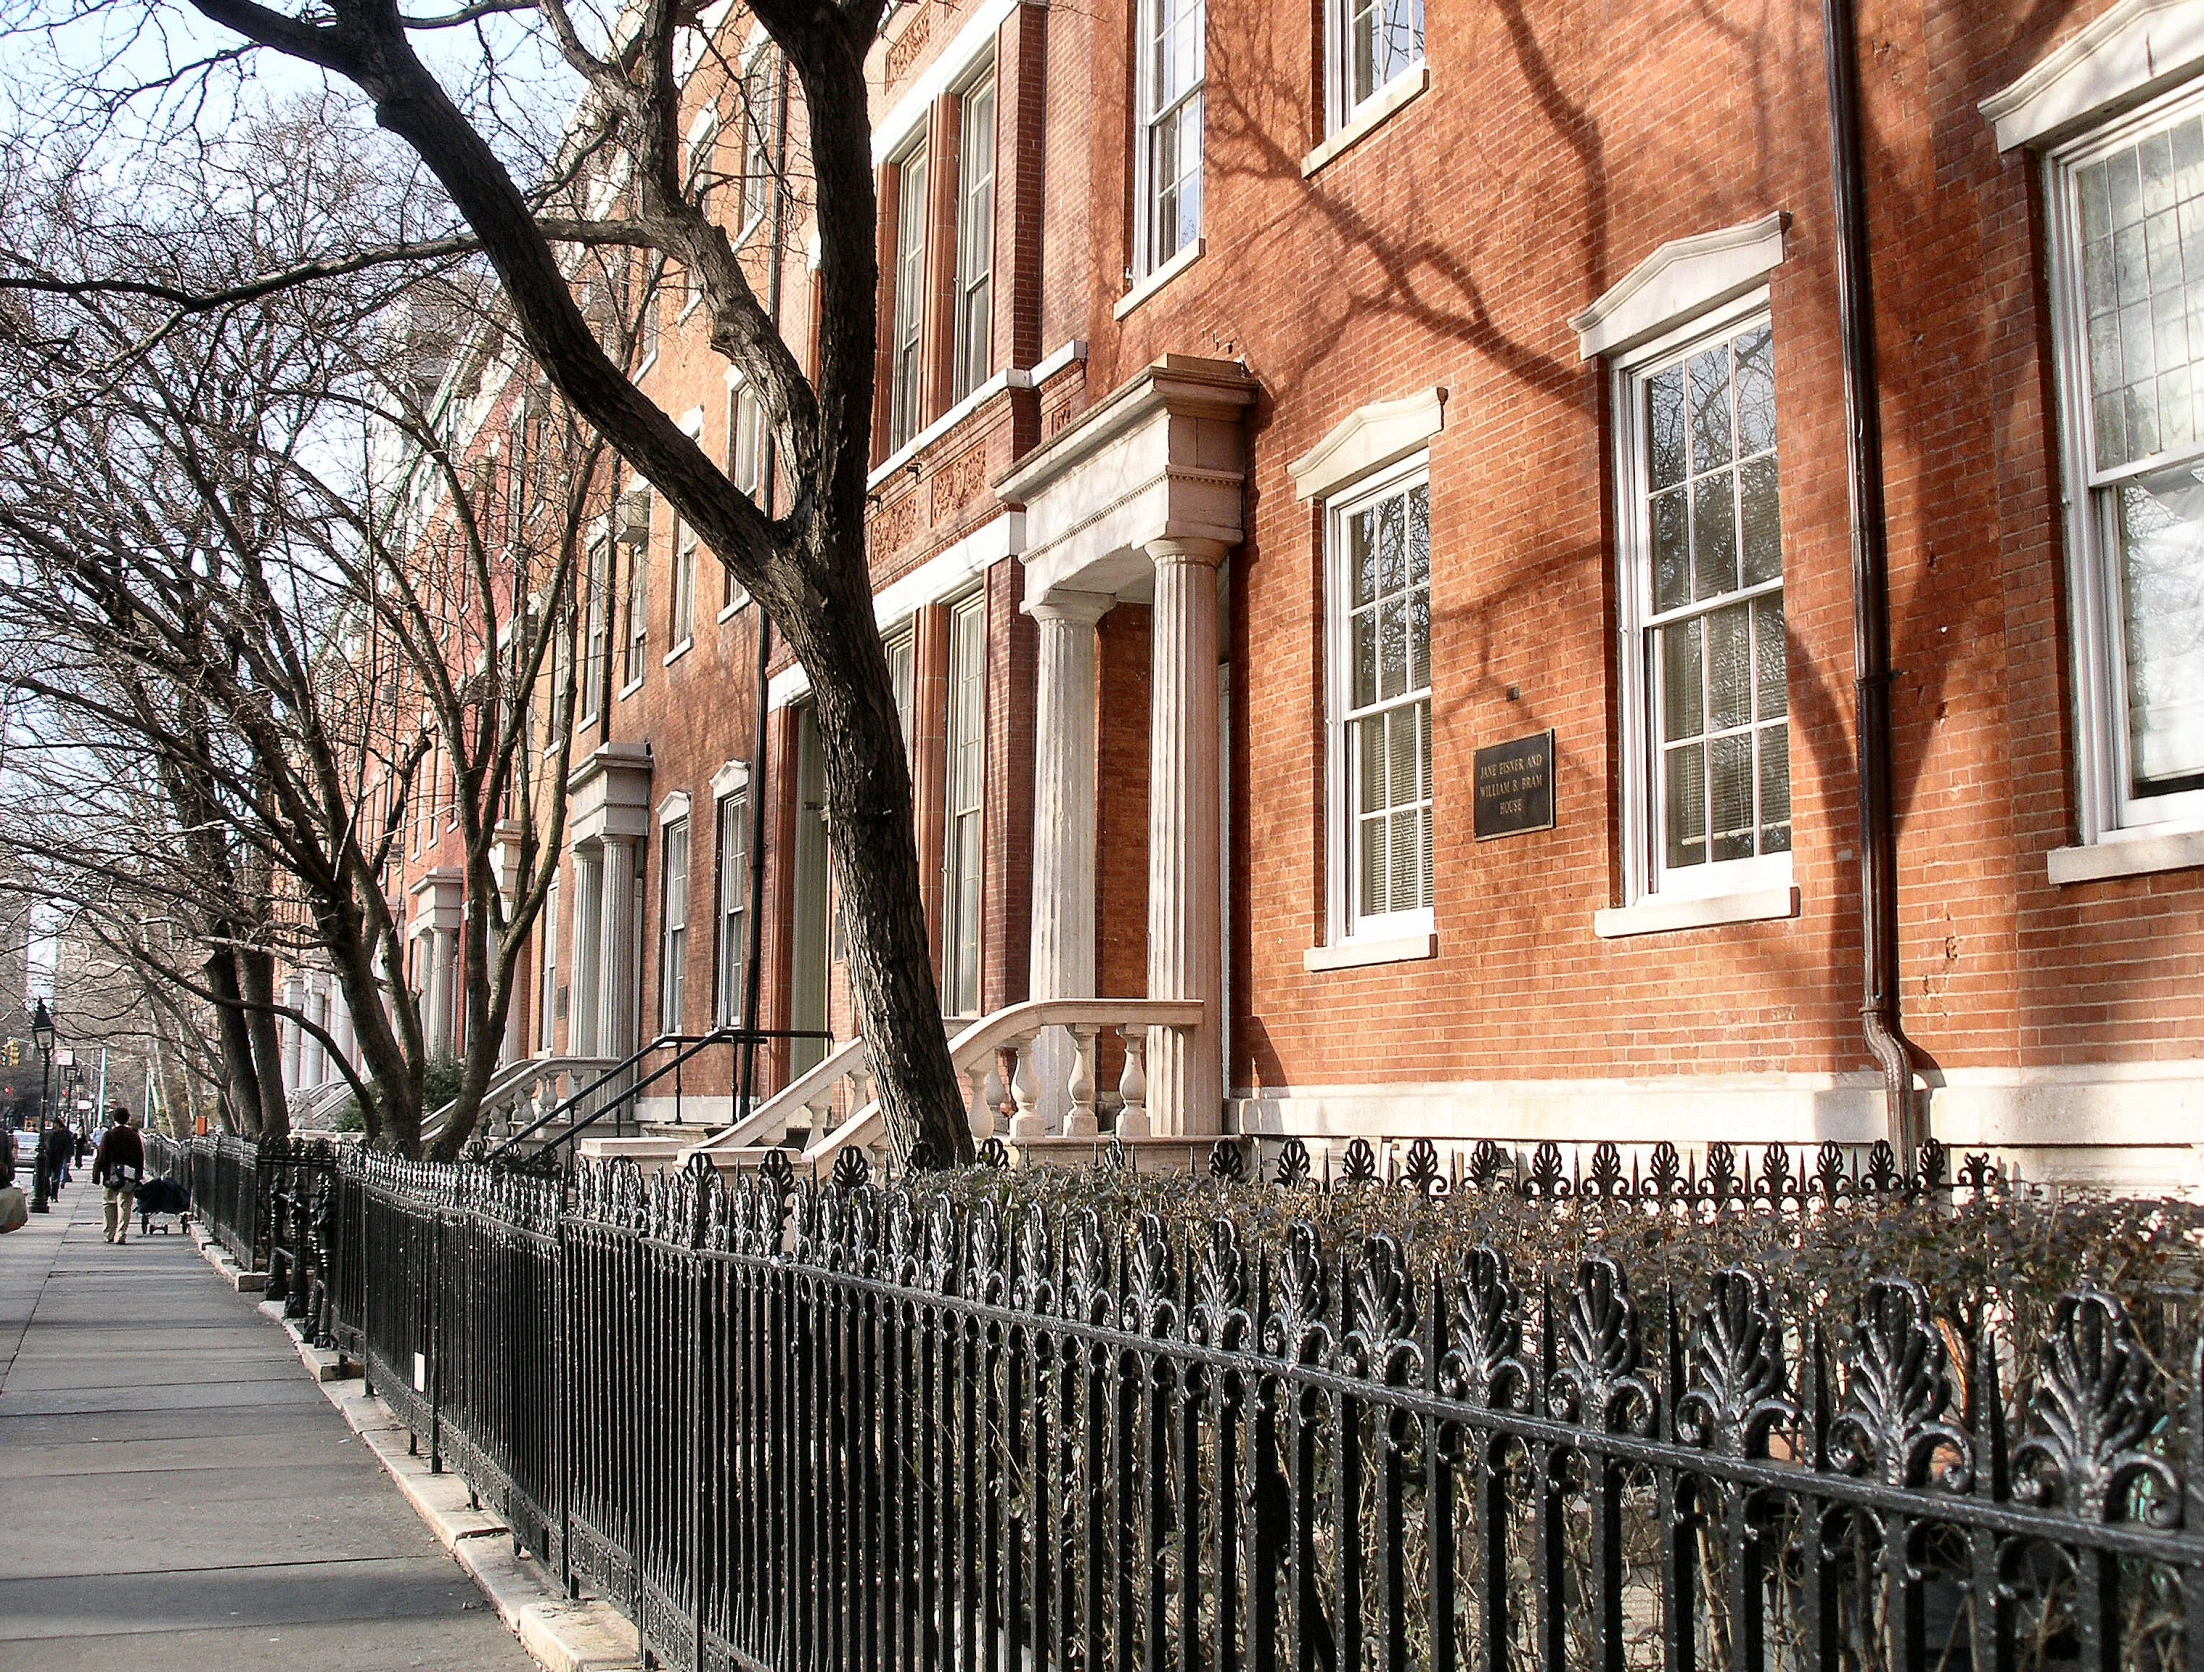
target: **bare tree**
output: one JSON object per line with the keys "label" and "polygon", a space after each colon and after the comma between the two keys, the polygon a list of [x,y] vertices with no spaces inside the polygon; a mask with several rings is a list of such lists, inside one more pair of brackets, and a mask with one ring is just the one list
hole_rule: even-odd
{"label": "bare tree", "polygon": [[[783,211],[808,209],[819,303],[814,375],[808,375],[779,330],[775,273],[748,269],[709,205],[710,181],[685,167],[683,65],[715,59],[728,12],[686,0],[641,0],[598,19],[565,0],[496,0],[410,15],[393,0],[322,0],[288,9],[247,0],[191,0],[196,11],[240,41],[225,68],[254,48],[327,73],[362,93],[379,127],[403,140],[448,198],[456,223],[438,239],[419,226],[270,265],[252,279],[147,287],[144,293],[177,313],[271,296],[292,273],[477,247],[493,269],[517,332],[548,380],[619,454],[650,480],[765,610],[808,674],[818,717],[835,878],[851,930],[850,968],[886,1118],[899,1144],[924,1157],[969,1158],[972,1148],[943,1034],[921,903],[908,771],[872,601],[864,532],[877,340],[876,210],[864,65],[888,0],[747,0],[802,93],[798,120],[786,100],[742,99],[742,121],[773,123]],[[791,494],[775,514],[743,492],[644,392],[603,341],[576,291],[574,252],[607,246],[678,267],[707,312],[712,348],[739,366],[765,407]],[[568,74],[580,97],[555,150],[515,123],[517,63],[530,47]],[[18,246],[10,285],[55,285]],[[176,78],[160,77],[157,97],[173,97]],[[422,56],[423,41],[435,42],[436,70]]]}
{"label": "bare tree", "polygon": [[[571,711],[574,582],[583,530],[606,500],[608,449],[564,408],[534,408],[534,495],[481,473],[453,416],[497,357],[488,353],[450,376],[454,340],[495,347],[464,276],[436,282],[364,271],[220,311],[179,315],[145,289],[247,271],[269,244],[270,211],[202,201],[193,222],[191,273],[140,263],[140,289],[59,288],[23,295],[0,325],[0,602],[41,640],[12,667],[48,808],[41,858],[83,902],[149,888],[193,927],[205,963],[190,969],[144,937],[113,936],[147,967],[215,1008],[232,1099],[252,1131],[284,1129],[278,1018],[319,1036],[358,1093],[372,1141],[418,1152],[429,1035],[406,976],[404,926],[385,886],[432,748],[444,763],[466,877],[467,1020],[459,1102],[440,1137],[447,1153],[466,1140],[495,1064],[522,966],[521,949],[547,893],[561,843],[571,727],[547,724],[533,697]],[[320,1021],[281,1002],[278,963],[326,962],[346,998],[365,1075],[353,1073]],[[64,215],[49,214],[42,241],[48,273],[87,272]],[[395,494],[372,492],[371,438],[415,463]],[[385,326],[400,295],[408,320],[441,322],[395,343]]]}

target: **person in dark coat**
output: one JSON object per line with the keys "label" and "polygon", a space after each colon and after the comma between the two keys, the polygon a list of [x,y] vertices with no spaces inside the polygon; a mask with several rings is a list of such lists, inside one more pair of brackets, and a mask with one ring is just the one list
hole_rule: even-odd
{"label": "person in dark coat", "polygon": [[129,1111],[111,1106],[114,1122],[102,1136],[93,1159],[94,1179],[103,1186],[106,1241],[125,1244],[135,1195],[144,1172],[144,1149]]}
{"label": "person in dark coat", "polygon": [[74,1151],[74,1134],[65,1123],[58,1122],[48,1128],[44,1142],[49,1197],[58,1198],[66,1181],[68,1163]]}

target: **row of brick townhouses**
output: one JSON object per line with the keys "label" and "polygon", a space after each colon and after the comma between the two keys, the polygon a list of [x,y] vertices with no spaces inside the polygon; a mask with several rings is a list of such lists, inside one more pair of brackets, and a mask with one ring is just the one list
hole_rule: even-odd
{"label": "row of brick townhouses", "polygon": [[[1120,1031],[1099,1008],[1072,1035],[1093,1086],[1017,1101],[1030,1133],[1113,1110],[1127,1035],[1145,1047],[1146,1119],[1156,1133],[1864,1141],[1885,1131],[1884,1080],[1864,1045],[1853,540],[1827,70],[1819,6],[1589,7],[1530,0],[1431,10],[1409,0],[1218,7],[1195,0],[929,0],[898,8],[873,56],[883,298],[872,567],[911,757],[943,1004],[959,1024],[1038,998],[1184,1000],[1194,1020]],[[1899,1003],[1931,1129],[1953,1147],[1993,1147],[2031,1176],[2204,1184],[2204,408],[2204,0],[2020,7],[1998,0],[1863,1],[1856,38],[1887,508]],[[607,674],[578,713],[570,852],[511,1051],[602,1056],[737,1017],[749,938],[749,847],[762,800],[764,1022],[851,1035],[804,675],[776,658],[754,762],[756,613],[638,484],[594,565],[583,654]],[[769,468],[756,414],[673,288],[644,386],[748,484]],[[784,269],[785,331],[808,342],[805,228],[744,188],[728,210]],[[814,1067],[820,1047],[781,1048],[767,1085]],[[745,125],[699,114],[706,145]]]}

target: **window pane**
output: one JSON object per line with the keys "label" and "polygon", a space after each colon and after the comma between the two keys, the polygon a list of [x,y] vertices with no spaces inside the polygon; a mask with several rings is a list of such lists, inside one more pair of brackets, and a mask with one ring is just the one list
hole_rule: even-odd
{"label": "window pane", "polygon": [[1703,731],[1702,648],[1702,620],[1696,618],[1662,630],[1663,739],[1678,740],[1697,736]]}
{"label": "window pane", "polygon": [[1666,864],[1673,869],[1705,862],[1705,786],[1703,745],[1692,744],[1666,751]]}
{"label": "window pane", "polygon": [[1726,470],[1699,480],[1693,487],[1693,598],[1703,600],[1735,589],[1738,583],[1734,474]]}
{"label": "window pane", "polygon": [[1386,592],[1397,591],[1406,584],[1406,559],[1403,498],[1386,500],[1380,509],[1379,554],[1379,586]]}
{"label": "window pane", "polygon": [[1732,457],[1732,426],[1730,392],[1730,363],[1727,345],[1718,345],[1693,356],[1688,363],[1692,423],[1691,430],[1692,470],[1702,472],[1729,462]]}
{"label": "window pane", "polygon": [[1648,413],[1651,485],[1656,491],[1682,481],[1687,469],[1684,433],[1684,371],[1680,365],[1658,373],[1648,382]]}
{"label": "window pane", "polygon": [[1429,579],[1429,486],[1420,484],[1408,494],[1409,580],[1411,585],[1423,586]]}
{"label": "window pane", "polygon": [[1761,730],[1759,737],[1761,851],[1765,853],[1784,852],[1790,850],[1790,788],[1788,780],[1788,727],[1778,725]]}
{"label": "window pane", "polygon": [[1752,857],[1755,845],[1754,783],[1751,737],[1742,735],[1716,738],[1709,742],[1711,803],[1710,859],[1720,861]]}
{"label": "window pane", "polygon": [[1723,730],[1746,724],[1749,720],[1752,671],[1750,663],[1748,607],[1739,605],[1713,611],[1707,618],[1707,680],[1710,730]]}
{"label": "window pane", "polygon": [[1414,910],[1421,902],[1422,888],[1420,842],[1421,816],[1417,810],[1409,809],[1394,814],[1390,822],[1389,843],[1389,893],[1386,907],[1388,911]]}
{"label": "window pane", "polygon": [[1756,719],[1764,720],[1787,713],[1787,652],[1782,595],[1778,593],[1757,598],[1752,605],[1757,697]]}
{"label": "window pane", "polygon": [[1379,606],[1381,629],[1380,664],[1380,695],[1388,699],[1404,695],[1408,689],[1408,620],[1405,600],[1396,598]]}
{"label": "window pane", "polygon": [[2204,786],[2204,486],[2189,469],[2176,469],[2129,482],[2120,489],[2119,506],[2131,793],[2144,796]]}
{"label": "window pane", "polygon": [[1357,751],[1359,766],[1358,812],[1367,813],[1385,810],[1389,803],[1386,780],[1385,716],[1375,715],[1358,722],[1359,743]]}
{"label": "window pane", "polygon": [[1739,454],[1744,457],[1773,449],[1776,439],[1776,413],[1771,328],[1764,327],[1743,334],[1735,340],[1735,375]]}
{"label": "window pane", "polygon": [[1386,839],[1389,820],[1382,816],[1358,819],[1360,855],[1356,905],[1356,916],[1382,915],[1386,912],[1385,883],[1388,874]]}
{"label": "window pane", "polygon": [[1377,700],[1376,612],[1373,608],[1354,614],[1351,630],[1353,639],[1353,666],[1352,705],[1358,709],[1366,707]]}
{"label": "window pane", "polygon": [[1742,518],[1743,573],[1745,585],[1754,585],[1779,578],[1783,570],[1777,466],[1773,455],[1746,462],[1739,471]]}
{"label": "window pane", "polygon": [[1353,604],[1358,606],[1368,603],[1377,593],[1377,561],[1375,535],[1377,512],[1373,509],[1356,513],[1348,522],[1349,562]]}
{"label": "window pane", "polygon": [[2204,183],[2204,127],[2193,119],[2148,137],[2075,176],[2084,234],[2078,277],[2089,322],[2087,347],[2095,468],[2103,471],[2194,443],[2200,434],[2194,368],[2204,349],[2191,317],[2204,301],[2204,220],[2197,192]]}
{"label": "window pane", "polygon": [[1690,601],[1687,536],[1688,530],[1685,490],[1678,487],[1653,499],[1651,512],[1654,608],[1664,612]]}

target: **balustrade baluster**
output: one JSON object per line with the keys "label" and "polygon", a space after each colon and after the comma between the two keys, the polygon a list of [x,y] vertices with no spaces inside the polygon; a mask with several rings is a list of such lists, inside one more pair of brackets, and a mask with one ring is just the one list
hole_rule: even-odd
{"label": "balustrade baluster", "polygon": [[1013,1111],[1007,1123],[1007,1135],[1013,1141],[1029,1140],[1047,1136],[1047,1123],[1038,1106],[1042,1089],[1036,1064],[1038,1033],[1019,1037],[1013,1045],[1015,1064],[1010,1083]]}
{"label": "balustrade baluster", "polygon": [[1099,1134],[1096,1100],[1097,1079],[1096,1060],[1099,1029],[1092,1025],[1075,1024],[1069,1029],[1074,1045],[1070,1076],[1066,1089],[1069,1102],[1062,1133],[1066,1138],[1093,1138]]}
{"label": "balustrade baluster", "polygon": [[1125,1046],[1125,1060],[1119,1084],[1121,1106],[1115,1127],[1115,1135],[1121,1138],[1142,1138],[1150,1135],[1150,1124],[1146,1109],[1146,1081],[1143,1064],[1146,1041],[1146,1028],[1128,1026],[1118,1030]]}

